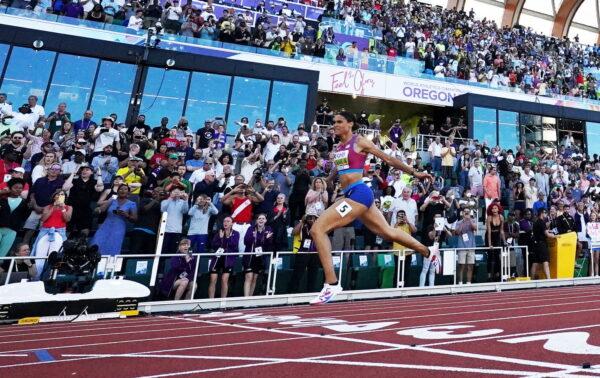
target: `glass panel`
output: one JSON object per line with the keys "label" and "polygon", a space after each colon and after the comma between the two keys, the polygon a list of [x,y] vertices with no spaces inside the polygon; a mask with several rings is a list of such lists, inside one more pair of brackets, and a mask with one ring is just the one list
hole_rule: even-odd
{"label": "glass panel", "polygon": [[4,65],[8,52],[9,47],[8,45],[0,44],[0,73],[1,73],[4,67]]}
{"label": "glass panel", "polygon": [[45,105],[45,107],[48,113],[55,111],[59,103],[64,102],[67,104],[67,111],[71,114],[72,122],[83,118],[83,114],[87,107],[91,93],[91,89],[96,72],[98,63],[98,59],[64,54],[59,54],[56,66]]}
{"label": "glass panel", "polygon": [[45,51],[36,51],[32,49],[18,47],[14,47],[11,54],[7,69],[0,91],[7,93],[9,101],[11,101],[16,108],[22,104],[26,103],[29,95],[36,95],[41,101],[44,97],[55,56],[55,52]]}
{"label": "glass panel", "polygon": [[195,72],[192,75],[190,89],[187,101],[186,114],[191,130],[195,131],[203,127],[205,119],[220,117],[224,118],[226,113],[230,87],[231,77],[229,76],[205,73]]}
{"label": "glass panel", "polygon": [[116,62],[102,61],[100,65],[100,69],[92,98],[91,108],[95,113],[95,120],[112,113],[116,113],[119,120],[124,121],[128,107],[136,72],[136,68],[134,65]]}
{"label": "glass panel", "polygon": [[169,117],[169,126],[175,126],[182,115],[184,100],[189,76],[189,72],[176,70],[168,70],[160,68],[149,68],[146,80],[142,102],[140,108],[140,114],[146,115],[146,123],[153,127],[159,125],[162,117]]}
{"label": "glass panel", "polygon": [[230,108],[227,123],[228,125],[227,134],[237,134],[240,127],[234,123],[244,117],[248,117],[251,125],[257,119],[265,120],[266,112],[267,100],[269,92],[270,81],[264,80],[240,77],[235,77],[232,95],[230,102]]}
{"label": "glass panel", "polygon": [[305,112],[308,89],[308,85],[276,81],[274,81],[271,97],[271,102],[269,119],[276,122],[279,117],[284,117],[290,129],[296,129],[299,123],[304,123]]}
{"label": "glass panel", "polygon": [[496,133],[496,110],[490,108],[474,107],[473,132],[473,138],[481,142],[487,142],[488,146],[497,146]]}
{"label": "glass panel", "polygon": [[587,153],[591,156],[595,154],[600,154],[600,123],[586,122],[586,129],[587,149]]}
{"label": "glass panel", "polygon": [[499,139],[498,143],[501,148],[506,149],[512,149],[515,151],[516,146],[520,144],[519,140],[519,130],[518,113],[499,110],[498,113],[498,133]]}

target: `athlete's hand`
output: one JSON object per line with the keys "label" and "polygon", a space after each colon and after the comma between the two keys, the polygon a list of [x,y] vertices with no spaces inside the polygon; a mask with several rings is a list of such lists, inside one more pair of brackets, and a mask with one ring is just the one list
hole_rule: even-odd
{"label": "athlete's hand", "polygon": [[431,181],[432,183],[434,180],[434,179],[432,175],[426,172],[416,172],[412,175],[415,177],[422,180],[427,179]]}

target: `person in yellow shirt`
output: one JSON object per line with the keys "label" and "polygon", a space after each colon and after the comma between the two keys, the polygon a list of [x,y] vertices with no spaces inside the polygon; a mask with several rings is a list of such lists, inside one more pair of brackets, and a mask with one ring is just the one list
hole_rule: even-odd
{"label": "person in yellow shirt", "polygon": [[[406,215],[406,211],[400,209],[397,213],[397,219],[395,228],[401,230],[410,235],[416,233],[417,229],[415,225],[411,224]],[[410,268],[412,260],[412,251],[407,253],[405,256],[403,268],[404,270],[404,282],[406,283],[408,280],[408,275]],[[401,244],[394,242],[392,245],[396,267],[399,263],[398,259],[399,255],[405,251],[406,247]],[[397,282],[397,276],[398,270],[396,270],[394,274],[394,282]]]}
{"label": "person in yellow shirt", "polygon": [[288,36],[285,36],[282,41],[280,49],[287,55],[291,56],[295,51],[295,47],[293,42],[290,40]]}
{"label": "person in yellow shirt", "polygon": [[127,166],[121,168],[117,171],[116,176],[122,176],[124,181],[129,187],[131,191],[131,195],[139,196],[142,185],[146,182],[147,179],[143,170],[141,167],[142,159],[137,157],[132,157],[127,160]]}

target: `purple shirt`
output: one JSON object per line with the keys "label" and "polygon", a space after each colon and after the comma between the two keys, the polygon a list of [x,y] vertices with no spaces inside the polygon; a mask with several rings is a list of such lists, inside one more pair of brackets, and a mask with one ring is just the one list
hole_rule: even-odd
{"label": "purple shirt", "polygon": [[82,5],[78,3],[71,2],[67,4],[66,4],[63,9],[64,15],[68,17],[78,18],[83,17],[84,10]]}

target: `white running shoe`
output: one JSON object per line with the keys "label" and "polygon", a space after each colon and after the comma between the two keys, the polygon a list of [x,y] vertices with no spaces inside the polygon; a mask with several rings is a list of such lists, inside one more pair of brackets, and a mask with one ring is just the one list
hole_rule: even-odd
{"label": "white running shoe", "polygon": [[316,305],[328,303],[330,301],[338,294],[342,292],[342,288],[340,284],[333,286],[326,283],[321,291],[317,297],[309,302],[312,305]]}

